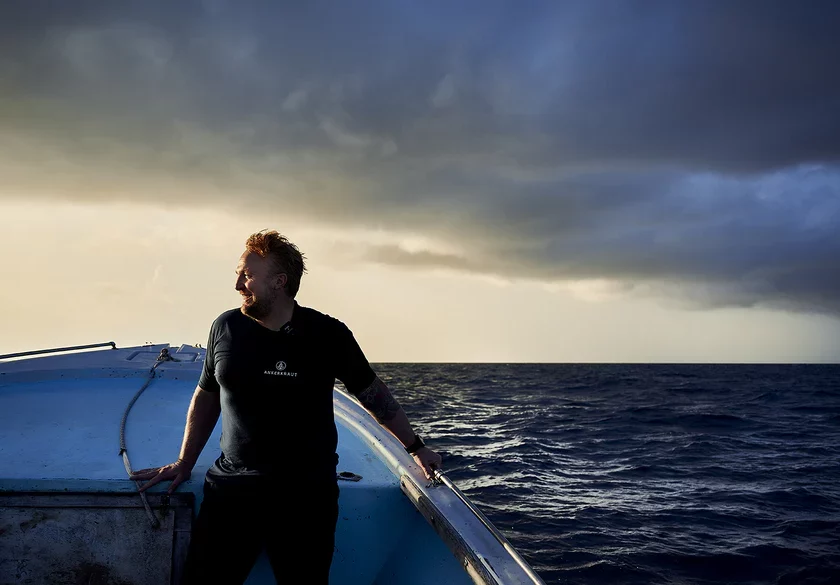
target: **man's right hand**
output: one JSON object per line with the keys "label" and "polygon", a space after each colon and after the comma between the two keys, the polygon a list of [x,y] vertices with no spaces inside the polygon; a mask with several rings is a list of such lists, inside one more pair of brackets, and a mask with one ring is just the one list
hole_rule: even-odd
{"label": "man's right hand", "polygon": [[139,492],[143,492],[157,484],[163,481],[173,480],[168,490],[169,494],[173,493],[180,484],[189,479],[191,475],[192,467],[180,460],[175,462],[161,467],[144,469],[133,472],[128,478],[137,481],[150,480],[139,488]]}

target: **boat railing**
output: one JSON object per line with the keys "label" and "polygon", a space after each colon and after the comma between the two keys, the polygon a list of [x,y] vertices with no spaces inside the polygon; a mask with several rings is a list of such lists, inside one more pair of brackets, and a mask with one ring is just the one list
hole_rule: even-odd
{"label": "boat railing", "polygon": [[463,493],[440,469],[434,470],[434,482],[438,484],[443,484],[453,492],[458,498],[475,516],[488,530],[501,546],[505,548],[511,557],[536,584],[543,584],[542,580],[530,566],[512,546],[504,536],[492,523]]}
{"label": "boat railing", "polygon": [[[379,451],[383,459],[399,475],[401,488],[415,507],[429,523],[463,565],[473,582],[482,585],[505,585],[509,583],[520,585],[546,585],[543,581],[493,524],[446,476],[442,471],[437,470],[431,483],[422,481],[419,468],[411,471],[405,458],[410,459],[394,434],[380,432],[381,428],[355,397],[336,385],[336,389],[345,400],[337,401],[336,414],[344,420],[345,424],[367,440],[371,446]],[[492,559],[487,558],[472,544],[466,541],[462,526],[456,526],[439,505],[448,498],[441,499],[435,496],[438,489],[440,494],[449,493],[464,506],[465,512],[474,517],[489,537],[488,543],[493,540],[501,547],[505,555],[518,570],[518,575],[511,579],[508,575],[500,575],[492,564]]]}
{"label": "boat railing", "polygon": [[97,348],[110,346],[113,349],[117,349],[115,342],[112,341],[108,342],[74,346],[55,348],[36,350],[14,353],[0,355],[0,360],[36,355],[65,352]]}

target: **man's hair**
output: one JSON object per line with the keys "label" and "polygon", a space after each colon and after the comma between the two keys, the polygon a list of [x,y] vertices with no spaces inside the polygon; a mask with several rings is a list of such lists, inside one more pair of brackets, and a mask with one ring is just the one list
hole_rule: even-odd
{"label": "man's hair", "polygon": [[278,271],[287,274],[286,292],[290,298],[294,298],[299,290],[302,275],[306,270],[304,257],[297,247],[285,237],[274,230],[263,230],[249,236],[245,244],[247,250],[257,254],[264,258],[270,258]]}

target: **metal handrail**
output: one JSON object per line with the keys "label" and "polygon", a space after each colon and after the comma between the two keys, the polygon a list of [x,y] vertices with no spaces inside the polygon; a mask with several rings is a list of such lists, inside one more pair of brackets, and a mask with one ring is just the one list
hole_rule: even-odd
{"label": "metal handrail", "polygon": [[536,583],[542,584],[544,582],[514,548],[510,544],[504,536],[492,523],[461,491],[441,470],[437,469],[434,472],[434,483],[441,483],[451,490],[488,530],[495,538],[508,552],[511,556],[527,575]]}
{"label": "metal handrail", "polygon": [[6,359],[27,356],[78,350],[109,346],[113,349],[117,349],[115,342],[111,341],[109,342],[67,347],[36,350],[0,355],[0,359]]}
{"label": "metal handrail", "polygon": [[[358,399],[336,386],[335,390],[340,395],[335,401],[336,417],[369,444],[371,448],[379,452],[387,467],[399,477],[402,490],[413,504],[439,535],[444,536],[444,532],[450,531],[460,539],[462,530],[454,526],[431,497],[435,489],[445,489],[461,501],[469,511],[488,531],[490,536],[500,545],[533,585],[546,585],[542,579],[482,512],[439,470],[435,470],[433,482],[425,484],[419,480],[418,471],[412,469],[403,458],[409,458],[403,446],[395,436],[384,431],[380,434],[377,429],[382,429],[369,412],[362,407]],[[462,563],[475,583],[499,585],[503,582],[483,556],[468,543],[461,542],[462,549],[459,557],[458,543],[444,538],[444,542]],[[470,572],[471,566],[478,571],[478,576]],[[471,563],[480,565],[475,567]]]}

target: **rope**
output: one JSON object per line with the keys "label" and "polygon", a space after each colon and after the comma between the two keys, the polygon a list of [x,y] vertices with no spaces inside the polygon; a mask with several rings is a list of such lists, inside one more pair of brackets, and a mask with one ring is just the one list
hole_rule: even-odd
{"label": "rope", "polygon": [[[130,477],[132,470],[128,456],[125,438],[125,429],[128,416],[131,409],[139,397],[151,383],[155,377],[155,371],[160,364],[166,361],[178,361],[171,357],[167,348],[163,348],[160,353],[154,364],[151,368],[147,379],[129,403],[123,414],[120,426],[120,435],[119,439],[120,447],[119,455],[122,456],[124,465],[127,472]],[[139,492],[139,489],[142,485],[139,480],[135,480],[135,484],[138,489],[139,494],[142,502],[153,528],[158,528],[160,523],[149,505],[145,492]]]}

